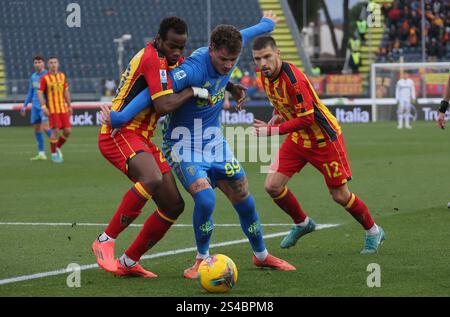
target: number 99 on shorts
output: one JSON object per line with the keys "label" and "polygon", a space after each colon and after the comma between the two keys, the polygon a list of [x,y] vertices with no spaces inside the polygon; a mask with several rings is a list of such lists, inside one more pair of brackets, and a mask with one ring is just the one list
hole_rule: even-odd
{"label": "number 99 on shorts", "polygon": [[235,159],[232,160],[232,161],[225,164],[224,167],[227,177],[233,177],[241,171],[241,166],[239,162]]}

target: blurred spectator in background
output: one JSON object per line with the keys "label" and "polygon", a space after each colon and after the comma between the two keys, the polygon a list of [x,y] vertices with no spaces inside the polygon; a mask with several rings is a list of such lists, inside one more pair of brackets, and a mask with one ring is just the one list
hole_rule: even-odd
{"label": "blurred spectator in background", "polygon": [[246,71],[245,70],[244,75],[241,79],[240,84],[249,89],[247,91],[247,96],[250,98],[252,98],[258,91],[256,80],[256,78],[255,77],[250,75],[250,72]]}
{"label": "blurred spectator in background", "polygon": [[357,52],[352,52],[351,55],[349,63],[349,67],[352,69],[352,73],[356,74],[359,73],[359,67],[362,65],[361,56],[360,52],[356,51]]}
{"label": "blurred spectator in background", "polygon": [[321,75],[321,71],[320,67],[316,66],[312,68],[312,76],[319,76]]}
{"label": "blurred spectator in background", "polygon": [[419,42],[416,29],[417,28],[413,27],[409,30],[408,42],[409,46],[416,46],[420,43]]}
{"label": "blurred spectator in background", "polygon": [[360,51],[361,45],[361,41],[358,34],[354,34],[356,35],[354,37],[350,39],[349,44],[350,42],[350,47],[351,51]]}
{"label": "blurred spectator in background", "polygon": [[108,79],[105,81],[104,88],[105,88],[104,95],[107,96],[113,96],[115,94],[116,86],[115,81],[112,79]]}
{"label": "blurred spectator in background", "polygon": [[230,81],[235,84],[239,83],[241,79],[243,76],[243,74],[241,70],[238,66],[236,66],[233,71],[230,77]]}
{"label": "blurred spectator in background", "polygon": [[432,38],[431,44],[429,45],[428,46],[427,55],[428,53],[428,61],[432,62],[437,61],[437,59],[442,57],[443,53],[443,47],[441,43],[436,40],[436,38]]}
{"label": "blurred spectator in background", "polygon": [[366,41],[367,23],[366,19],[360,19],[356,22],[357,24],[357,28],[360,38],[362,41]]}

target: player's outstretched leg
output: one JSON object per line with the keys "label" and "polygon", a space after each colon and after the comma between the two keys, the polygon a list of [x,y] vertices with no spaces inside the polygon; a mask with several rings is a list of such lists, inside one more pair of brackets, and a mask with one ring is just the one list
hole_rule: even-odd
{"label": "player's outstretched leg", "polygon": [[308,217],[301,207],[295,195],[290,191],[286,185],[291,178],[279,172],[272,172],[268,174],[265,183],[265,190],[272,198],[275,203],[292,218],[294,223],[289,234],[281,241],[280,248],[288,248],[293,246],[297,243],[298,239],[305,235],[314,231],[316,226],[316,224],[314,220]]}
{"label": "player's outstretched leg", "polygon": [[196,279],[199,266],[203,259],[209,256],[209,246],[214,226],[212,215],[215,207],[215,194],[207,179],[202,178],[197,180],[190,186],[189,191],[194,200],[193,223],[195,237],[197,249],[197,254],[195,262],[193,266],[186,269],[183,273],[184,278],[191,279]]}
{"label": "player's outstretched leg", "polygon": [[219,187],[229,199],[233,205],[239,216],[242,229],[249,240],[253,251],[253,263],[258,267],[265,267],[285,271],[297,270],[296,268],[287,262],[274,256],[269,254],[265,246],[264,240],[258,213],[256,210],[254,198],[248,191],[248,183],[247,179],[244,175],[242,178],[235,180],[223,180],[218,182]]}
{"label": "player's outstretched leg", "polygon": [[159,208],[145,221],[144,226],[134,241],[121,257],[117,261],[117,270],[113,273],[117,276],[134,276],[148,278],[157,277],[157,275],[145,269],[138,263],[143,255],[163,238],[166,233],[175,222],[184,209],[184,202],[179,192],[172,174],[170,172],[163,174],[163,183],[155,193],[153,199]]}
{"label": "player's outstretched leg", "polygon": [[118,235],[134,221],[140,214],[142,209],[162,183],[162,175],[151,153],[144,152],[137,155],[130,160],[128,174],[131,179],[137,181],[134,185],[123,197],[119,206],[106,229],[94,242],[92,248],[97,259],[99,266],[110,272],[115,272],[117,268],[117,264],[114,258],[114,242]]}
{"label": "player's outstretched leg", "polygon": [[361,254],[369,254],[377,252],[379,247],[385,239],[384,229],[376,225],[365,203],[353,193],[350,192],[346,183],[345,185],[335,188],[331,188],[330,192],[334,200],[341,205],[363,226],[366,231],[365,243]]}
{"label": "player's outstretched leg", "polygon": [[71,129],[69,128],[65,128],[63,131],[63,133],[59,138],[56,145],[56,150],[60,158],[63,159],[63,155],[61,149],[61,147],[65,144],[71,133]]}

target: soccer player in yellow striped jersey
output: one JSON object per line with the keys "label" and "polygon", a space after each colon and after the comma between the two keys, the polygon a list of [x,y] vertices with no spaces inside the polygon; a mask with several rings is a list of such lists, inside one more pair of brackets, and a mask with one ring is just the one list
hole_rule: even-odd
{"label": "soccer player in yellow striped jersey", "polygon": [[[67,79],[65,74],[59,71],[59,60],[55,57],[49,57],[48,62],[49,72],[40,78],[40,86],[38,92],[38,97],[43,113],[49,117],[49,123],[52,133],[50,140],[51,146],[52,161],[56,163],[62,163],[63,159],[62,155],[61,148],[71,133],[71,128],[70,115],[72,114],[71,101]],[[62,129],[62,134],[59,136],[59,130]]]}
{"label": "soccer player in yellow striped jersey", "polygon": [[290,63],[283,62],[275,41],[271,36],[263,36],[256,39],[253,44],[253,57],[257,67],[257,73],[263,84],[267,96],[275,108],[274,115],[268,123],[255,119],[254,127],[256,136],[288,135],[282,145],[266,179],[265,188],[276,204],[293,219],[294,225],[291,231],[281,242],[281,248],[288,248],[294,246],[300,237],[315,230],[316,225],[314,221],[306,215],[292,192],[288,189],[287,184],[294,174],[299,172],[308,162],[322,173],[329,190],[335,202],[344,207],[366,230],[366,239],[362,254],[375,253],[384,238],[384,230],[375,224],[365,203],[353,193],[349,191],[348,182],[352,178],[341,128],[336,119],[325,105],[321,102],[308,79],[300,70]]}

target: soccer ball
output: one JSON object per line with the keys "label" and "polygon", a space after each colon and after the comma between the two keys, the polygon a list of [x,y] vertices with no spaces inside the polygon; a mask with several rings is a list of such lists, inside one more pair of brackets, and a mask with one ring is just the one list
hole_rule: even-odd
{"label": "soccer ball", "polygon": [[215,254],[217,255],[212,255],[202,261],[198,270],[198,278],[201,286],[207,291],[211,293],[224,293],[230,291],[237,282],[238,274],[237,268],[234,262],[228,256],[221,254]]}

